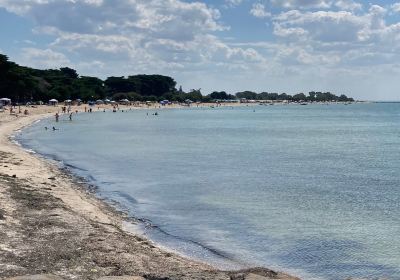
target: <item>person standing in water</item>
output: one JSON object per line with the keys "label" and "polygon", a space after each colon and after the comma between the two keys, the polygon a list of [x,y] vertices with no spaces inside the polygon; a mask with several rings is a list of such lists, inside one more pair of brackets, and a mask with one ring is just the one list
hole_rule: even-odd
{"label": "person standing in water", "polygon": [[58,111],[55,115],[56,122],[60,121],[59,120],[59,116]]}
{"label": "person standing in water", "polygon": [[72,113],[70,113],[69,116],[69,120],[72,121]]}

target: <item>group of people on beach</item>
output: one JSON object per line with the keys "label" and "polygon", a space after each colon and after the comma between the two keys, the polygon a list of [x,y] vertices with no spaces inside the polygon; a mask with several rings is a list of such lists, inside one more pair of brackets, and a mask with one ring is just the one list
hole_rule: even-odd
{"label": "group of people on beach", "polygon": [[[69,121],[72,121],[73,117],[73,114],[71,106],[65,106],[61,107],[61,113],[64,114],[68,114]],[[112,110],[113,113],[116,113],[117,111],[121,111],[117,103],[116,105],[113,105]],[[55,116],[55,121],[58,122],[60,121],[60,113],[58,112],[56,112],[54,116]],[[93,112],[93,108],[89,107],[88,109],[85,105],[84,110],[84,112],[92,113]],[[157,112],[151,114],[154,116],[158,116],[160,114]],[[53,131],[58,130],[60,130],[54,127],[53,126]],[[80,112],[77,109],[75,112],[76,114]],[[103,108],[103,112],[106,112],[106,110],[107,109]],[[128,111],[122,109],[121,112]],[[97,109],[99,110],[102,108],[98,107]],[[131,109],[133,108],[129,108],[129,111],[133,110]],[[149,114],[147,111],[146,115],[148,116]],[[46,130],[48,130],[48,127],[45,127]]]}
{"label": "group of people on beach", "polygon": [[[19,113],[20,114],[22,113],[20,105],[18,108],[18,112],[15,112],[15,107],[11,106],[10,105],[9,112],[10,110],[10,115],[15,115],[17,118]],[[29,115],[29,113],[28,109],[25,109],[23,112],[24,115]]]}

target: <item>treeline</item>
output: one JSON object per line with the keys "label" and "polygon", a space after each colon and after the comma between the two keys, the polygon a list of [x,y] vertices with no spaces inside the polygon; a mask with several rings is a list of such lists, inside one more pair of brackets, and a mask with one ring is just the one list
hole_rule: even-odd
{"label": "treeline", "polygon": [[225,92],[214,92],[206,96],[202,95],[201,90],[192,90],[188,92],[184,92],[181,88],[177,89],[175,80],[171,77],[160,75],[137,75],[125,77],[109,77],[103,81],[99,78],[86,76],[79,76],[77,72],[73,69],[66,67],[58,69],[41,70],[20,66],[13,62],[9,61],[7,56],[0,54],[0,98],[5,97],[11,98],[13,102],[22,103],[30,101],[42,101],[46,102],[50,99],[54,98],[61,101],[69,99],[73,100],[78,99],[86,101],[108,98],[114,100],[128,99],[132,101],[158,101],[165,100],[183,102],[187,100],[204,102],[208,102],[218,100],[233,100],[237,99],[260,100],[318,101],[354,101],[344,95],[338,96],[330,93],[310,92],[307,97],[302,93],[291,96],[286,94],[268,93],[258,93],[247,91],[243,92],[239,92],[234,95],[229,94]]}
{"label": "treeline", "polygon": [[257,93],[249,91],[242,92],[238,92],[235,96],[240,99],[257,100],[264,100],[281,101],[285,100],[297,102],[326,102],[330,101],[339,102],[351,102],[355,99],[350,98],[343,94],[338,96],[329,92],[317,92],[313,91],[309,92],[307,96],[303,93],[299,93],[294,95],[289,95],[285,93],[277,94],[279,93],[269,93],[267,92]]}

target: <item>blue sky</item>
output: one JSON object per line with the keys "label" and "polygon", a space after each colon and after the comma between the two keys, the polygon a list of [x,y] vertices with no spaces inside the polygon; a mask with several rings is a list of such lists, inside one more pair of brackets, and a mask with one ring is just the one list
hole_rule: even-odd
{"label": "blue sky", "polygon": [[0,51],[21,65],[43,68],[73,67],[82,75],[91,75],[103,78],[113,75],[119,76],[143,73],[149,74],[158,73],[173,76],[184,89],[201,88],[204,95],[213,90],[225,90],[231,93],[244,90],[294,93],[314,90],[329,91],[366,100],[399,100],[400,75],[400,2],[380,0],[363,1],[349,0],[166,0],[0,0]]}

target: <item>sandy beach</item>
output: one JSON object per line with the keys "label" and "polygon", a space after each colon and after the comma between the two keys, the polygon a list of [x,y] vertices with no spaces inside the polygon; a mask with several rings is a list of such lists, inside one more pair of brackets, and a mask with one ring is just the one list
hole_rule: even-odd
{"label": "sandy beach", "polygon": [[[99,279],[105,276],[136,276],[148,279],[299,279],[287,275],[260,268],[234,272],[220,271],[208,265],[185,258],[174,253],[165,251],[150,241],[122,230],[122,224],[128,217],[95,197],[86,184],[42,158],[26,151],[11,141],[10,136],[18,130],[44,117],[51,116],[60,111],[60,107],[39,106],[35,108],[28,107],[29,115],[10,115],[9,110],[0,114],[0,279],[23,279],[10,277],[41,274],[53,275],[62,279]],[[83,111],[83,106],[71,108],[73,110]],[[27,108],[21,107],[22,111]]]}

